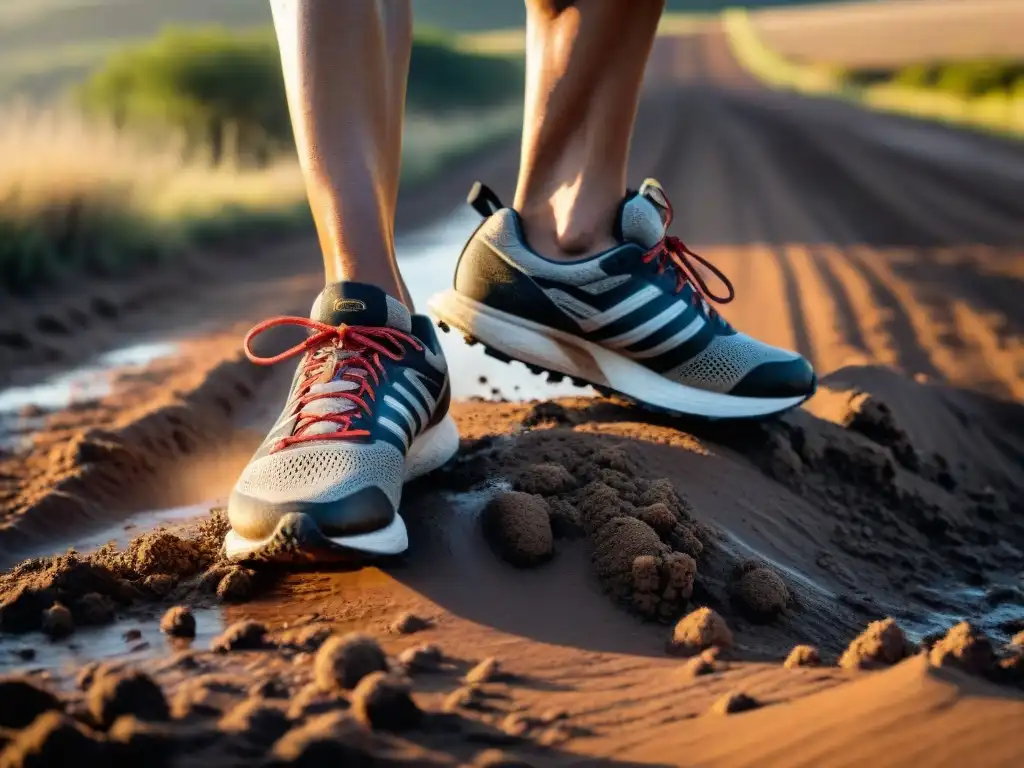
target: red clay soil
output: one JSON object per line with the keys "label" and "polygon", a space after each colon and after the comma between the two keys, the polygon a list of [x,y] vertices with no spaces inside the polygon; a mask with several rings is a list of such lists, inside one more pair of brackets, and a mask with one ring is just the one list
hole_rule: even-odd
{"label": "red clay soil", "polygon": [[[0,651],[15,654],[17,674],[0,680],[0,765],[52,765],[62,754],[126,765],[159,753],[172,765],[304,765],[376,761],[415,765],[1019,765],[1024,759],[1018,726],[1024,716],[1021,596],[1024,376],[1019,287],[1024,259],[1006,240],[1023,196],[1011,194],[1013,174],[990,171],[1020,149],[934,129],[930,137],[992,162],[943,165],[870,136],[905,137],[906,123],[833,105],[751,90],[714,36],[659,49],[654,87],[667,89],[644,104],[634,158],[640,177],[661,164],[684,231],[698,242],[767,243],[702,249],[735,278],[740,298],[728,314],[737,326],[810,355],[823,375],[822,391],[806,408],[762,424],[714,425],[658,416],[610,400],[581,397],[529,403],[462,401],[452,405],[464,442],[452,465],[407,489],[403,505],[413,547],[404,562],[378,569],[257,573],[219,563],[216,543],[224,522],[146,533],[125,547],[27,560],[0,577]],[[0,548],[11,566],[33,548],[149,504],[163,506],[224,496],[287,386],[288,370],[266,374],[240,359],[240,331],[268,314],[303,312],[320,281],[312,243],[259,250],[246,265],[246,283],[235,279],[236,265],[214,266],[190,300],[140,306],[119,322],[154,332],[191,332],[176,355],[118,376],[112,395],[47,415],[30,448],[0,457]],[[50,649],[75,644],[88,659],[92,626],[127,619],[159,653],[85,666],[74,685],[65,669],[42,669]],[[103,347],[100,331],[75,326],[65,345]],[[209,638],[214,603],[228,627],[211,642]],[[945,229],[967,246],[936,245]],[[19,377],[41,371],[28,357]],[[513,175],[496,171],[502,192]],[[488,382],[508,394],[513,382]]]}

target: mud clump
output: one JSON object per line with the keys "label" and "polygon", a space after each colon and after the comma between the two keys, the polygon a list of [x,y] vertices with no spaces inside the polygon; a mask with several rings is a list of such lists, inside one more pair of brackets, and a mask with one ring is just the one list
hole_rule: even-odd
{"label": "mud clump", "polygon": [[974,675],[990,675],[996,667],[996,657],[991,643],[985,635],[979,632],[968,622],[961,622],[950,629],[947,634],[932,646],[929,652],[929,660],[932,665],[938,667],[955,667]]}
{"label": "mud clump", "polygon": [[548,463],[532,465],[517,475],[513,482],[513,489],[529,494],[548,496],[569,492],[576,488],[576,480],[566,468],[559,464]]}
{"label": "mud clump", "polygon": [[401,614],[390,624],[389,629],[393,634],[411,634],[431,628],[432,624],[429,620],[421,617],[409,612],[405,612]]}
{"label": "mud clump", "polygon": [[359,724],[349,714],[341,712],[330,712],[309,719],[303,725],[288,732],[275,743],[272,750],[273,764],[314,768],[320,766],[373,765],[378,763],[373,735]]}
{"label": "mud clump", "polygon": [[788,669],[793,669],[803,667],[815,667],[820,666],[821,660],[819,650],[815,647],[810,645],[802,644],[794,647],[785,660],[783,666]]}
{"label": "mud clump", "polygon": [[617,596],[625,596],[630,593],[633,574],[633,563],[636,558],[646,556],[657,558],[668,553],[668,548],[662,541],[654,529],[637,518],[621,516],[610,519],[593,537],[596,545],[593,559],[598,575]]}
{"label": "mud clump", "polygon": [[191,609],[183,604],[169,608],[160,621],[160,628],[163,633],[171,637],[194,638],[196,634],[196,621]]}
{"label": "mud clump", "polygon": [[839,659],[839,666],[849,669],[869,669],[894,664],[913,654],[914,649],[900,628],[892,618],[873,622],[856,638],[852,641]]}
{"label": "mud clump", "polygon": [[45,766],[97,765],[106,751],[101,741],[89,731],[69,717],[59,712],[46,712],[17,734],[0,755],[0,763],[6,768],[31,768]]}
{"label": "mud clump", "polygon": [[439,669],[444,661],[444,655],[438,646],[431,644],[422,644],[424,645],[410,647],[400,653],[397,660],[401,668],[408,674],[431,672]]}
{"label": "mud clump", "polygon": [[733,646],[733,635],[724,618],[710,608],[703,607],[687,615],[676,624],[668,648],[669,652],[678,655],[693,655],[712,647],[727,649]]}
{"label": "mud clump", "polygon": [[504,560],[518,567],[532,567],[547,561],[554,554],[552,533],[548,505],[541,496],[514,491],[501,493],[490,500],[481,514],[484,532],[492,546]]}
{"label": "mud clump", "polygon": [[0,678],[0,727],[15,729],[24,728],[45,712],[63,709],[63,705],[56,696],[28,679],[17,677]]}
{"label": "mud clump", "polygon": [[121,715],[132,715],[140,720],[153,721],[163,721],[169,719],[170,711],[162,690],[148,675],[133,670],[125,672],[110,672],[95,678],[87,694],[88,711],[96,724],[103,728],[109,728]]}
{"label": "mud clump", "polygon": [[523,427],[530,428],[541,426],[549,426],[570,425],[574,422],[568,410],[556,402],[545,401],[537,404],[526,414],[521,423]]}
{"label": "mud clump", "polygon": [[477,664],[465,675],[464,680],[470,684],[480,684],[497,681],[505,676],[501,668],[500,663],[496,658],[488,657]]}
{"label": "mud clump", "polygon": [[416,726],[422,718],[422,712],[411,697],[409,686],[387,672],[372,672],[364,677],[356,686],[351,695],[352,711],[357,720],[370,728],[395,731],[405,730]]}
{"label": "mud clump", "polygon": [[921,460],[908,435],[898,424],[889,406],[874,396],[864,393],[859,393],[851,397],[848,405],[849,409],[843,419],[844,426],[863,435],[874,442],[890,449],[895,459],[908,470],[915,472],[921,470]]}
{"label": "mud clump", "polygon": [[711,714],[724,715],[733,714],[756,709],[762,706],[757,700],[742,692],[733,692],[723,696],[714,702],[710,709]]}
{"label": "mud clump", "polygon": [[747,561],[736,568],[729,585],[729,593],[734,603],[741,612],[752,620],[764,622],[770,621],[786,609],[790,601],[790,593],[784,581],[776,572],[756,561]]}
{"label": "mud clump", "polygon": [[67,607],[60,603],[54,603],[51,607],[45,610],[42,615],[42,631],[52,639],[60,639],[68,636],[74,632],[75,626],[72,613]]}
{"label": "mud clump", "polygon": [[[45,628],[50,637],[66,636],[68,626],[63,609],[70,610],[74,625],[97,625],[111,623],[122,609],[138,601],[159,601],[173,594],[181,596],[182,589],[200,589],[193,577],[218,559],[227,517],[214,510],[189,539],[162,529],[134,538],[122,552],[111,543],[86,556],[72,551],[58,556],[28,559],[0,576],[0,629],[6,632],[27,632]],[[51,610],[59,604],[62,610]]]}
{"label": "mud clump", "polygon": [[223,653],[240,650],[256,650],[267,647],[267,630],[265,625],[259,622],[251,620],[244,620],[232,624],[211,642],[211,650]]}
{"label": "mud clump", "polygon": [[234,603],[246,602],[252,598],[254,590],[254,571],[238,566],[227,569],[224,573],[217,584],[216,591],[218,598],[225,602]]}
{"label": "mud clump", "polygon": [[108,624],[114,621],[116,613],[116,604],[110,597],[94,592],[83,595],[72,603],[71,610],[76,623],[83,626]]}
{"label": "mud clump", "polygon": [[198,548],[194,543],[166,531],[158,531],[135,538],[129,545],[123,556],[124,569],[140,576],[159,574],[172,574],[180,577],[194,575],[202,566],[202,557]]}
{"label": "mud clump", "polygon": [[325,642],[317,653],[314,663],[314,679],[322,691],[353,690],[364,677],[375,672],[386,672],[388,668],[385,654],[375,639],[359,633],[351,633],[344,636],[332,637]]}
{"label": "mud clump", "polygon": [[218,726],[222,731],[241,734],[251,741],[268,747],[287,732],[290,726],[290,721],[283,709],[279,706],[269,703],[265,699],[253,698],[244,701],[233,708],[219,720]]}

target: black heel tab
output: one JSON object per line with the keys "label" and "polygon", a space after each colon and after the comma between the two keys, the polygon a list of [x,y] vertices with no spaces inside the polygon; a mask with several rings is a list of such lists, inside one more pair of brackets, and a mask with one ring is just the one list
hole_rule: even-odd
{"label": "black heel tab", "polygon": [[491,215],[504,207],[497,195],[488,186],[477,180],[473,185],[467,197],[467,202],[485,219]]}

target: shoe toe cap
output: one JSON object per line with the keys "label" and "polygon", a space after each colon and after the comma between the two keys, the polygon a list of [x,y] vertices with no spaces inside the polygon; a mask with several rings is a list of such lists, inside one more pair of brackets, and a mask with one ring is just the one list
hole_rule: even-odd
{"label": "shoe toe cap", "polygon": [[799,356],[790,360],[766,362],[759,365],[744,376],[730,392],[730,394],[743,397],[772,398],[808,397],[815,392],[817,381],[813,366],[804,358]]}

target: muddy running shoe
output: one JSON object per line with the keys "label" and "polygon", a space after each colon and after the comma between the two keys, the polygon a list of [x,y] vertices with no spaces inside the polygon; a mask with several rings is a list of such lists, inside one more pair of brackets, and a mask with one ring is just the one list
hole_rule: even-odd
{"label": "muddy running shoe", "polygon": [[[529,249],[518,213],[502,205],[492,191],[477,183],[468,200],[485,218],[465,248],[457,265],[453,289],[432,298],[430,308],[445,329],[449,326],[482,343],[496,358],[520,360],[536,372],[548,371],[556,381],[566,375],[606,393],[617,393],[653,409],[711,418],[759,417],[777,413],[800,404],[814,393],[817,379],[809,363],[798,354],[766,344],[735,330],[709,303],[729,303],[735,293],[724,273],[666,233],[673,211],[660,185],[651,178],[622,202],[616,225],[617,247],[589,258],[568,262],[551,261]],[[711,293],[697,264],[715,274],[727,289],[726,296]]]}
{"label": "muddy running shoe", "polygon": [[[459,440],[456,425],[448,413],[450,390],[446,363],[429,318],[410,314],[404,306],[374,286],[350,282],[330,285],[319,295],[310,317],[274,317],[255,326],[245,338],[246,353],[254,363],[269,365],[302,355],[282,414],[242,474],[229,498],[228,513],[231,528],[225,540],[225,553],[230,559],[248,561],[346,560],[403,553],[408,545],[406,527],[398,511],[404,482],[439,468],[455,454]],[[252,339],[271,327],[294,324],[310,331],[306,341],[271,358],[256,357],[251,350]]]}

